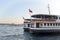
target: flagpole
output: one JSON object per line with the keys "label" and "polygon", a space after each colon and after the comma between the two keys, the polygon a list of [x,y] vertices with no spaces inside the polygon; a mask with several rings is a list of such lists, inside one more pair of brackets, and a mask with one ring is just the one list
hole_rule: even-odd
{"label": "flagpole", "polygon": [[50,8],[48,3],[48,10],[50,16]]}
{"label": "flagpole", "polygon": [[32,20],[31,13],[33,13],[32,10],[29,9],[29,14],[31,18],[29,19],[31,19],[30,23],[30,27],[32,27]]}
{"label": "flagpole", "polygon": [[32,26],[32,21],[31,12],[30,14],[30,20],[31,18],[30,25],[30,29]]}
{"label": "flagpole", "polygon": [[[48,8],[49,16],[51,14],[50,11],[49,2],[48,4]],[[49,19],[50,21],[50,18]]]}
{"label": "flagpole", "polygon": [[31,18],[30,23],[30,28],[32,25],[31,21],[32,23],[31,13],[29,13],[30,15],[30,20]]}

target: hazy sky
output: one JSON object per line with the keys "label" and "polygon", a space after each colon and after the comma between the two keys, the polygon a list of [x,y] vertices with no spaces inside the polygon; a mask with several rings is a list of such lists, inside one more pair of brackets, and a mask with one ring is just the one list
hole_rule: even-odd
{"label": "hazy sky", "polygon": [[51,14],[60,15],[60,0],[0,0],[0,23],[22,23],[23,21],[22,17],[29,18],[30,18],[29,12],[28,9],[30,9],[34,12],[31,14],[38,14],[36,13],[41,14],[48,14],[48,2],[50,5]]}

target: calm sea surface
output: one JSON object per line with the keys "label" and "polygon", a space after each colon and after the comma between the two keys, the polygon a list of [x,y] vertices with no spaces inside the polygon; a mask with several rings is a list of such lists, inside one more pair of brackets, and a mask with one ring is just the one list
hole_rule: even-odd
{"label": "calm sea surface", "polygon": [[39,34],[31,34],[27,32],[24,32],[23,30],[23,26],[14,26],[4,25],[0,25],[0,40],[60,40],[60,34],[43,34],[45,35]]}

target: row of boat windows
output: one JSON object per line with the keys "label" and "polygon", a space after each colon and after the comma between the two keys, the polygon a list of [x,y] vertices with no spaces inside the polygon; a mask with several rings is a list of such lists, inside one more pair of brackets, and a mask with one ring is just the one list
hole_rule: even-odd
{"label": "row of boat windows", "polygon": [[[58,19],[58,17],[52,17],[44,16],[40,16],[40,18],[49,18]],[[38,17],[39,19],[39,16]]]}
{"label": "row of boat windows", "polygon": [[[44,26],[60,26],[60,23],[44,23]],[[40,25],[43,26],[43,24]]]}
{"label": "row of boat windows", "polygon": [[[40,24],[40,26],[60,26],[60,23],[42,23],[44,24]],[[31,27],[35,25],[33,24],[29,25],[31,24],[27,24],[28,27],[32,26]],[[23,26],[26,27],[26,25]]]}
{"label": "row of boat windows", "polygon": [[[32,26],[31,27],[35,25],[33,24],[29,25],[31,24],[27,24],[28,27]],[[25,23],[24,26],[25,27],[26,27]]]}
{"label": "row of boat windows", "polygon": [[[30,24],[27,24],[28,27],[30,27]],[[25,23],[24,26],[25,27],[26,27]]]}
{"label": "row of boat windows", "polygon": [[60,17],[52,17],[42,16],[38,17],[40,16],[36,16],[39,18],[51,18],[56,19],[60,19]]}

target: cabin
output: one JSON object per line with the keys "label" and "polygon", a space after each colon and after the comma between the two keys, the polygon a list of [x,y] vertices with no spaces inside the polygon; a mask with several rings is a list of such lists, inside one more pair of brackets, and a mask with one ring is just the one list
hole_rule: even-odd
{"label": "cabin", "polygon": [[31,19],[25,19],[24,22],[24,29],[26,30],[33,31],[33,30],[35,31],[39,30],[40,32],[40,30],[45,28],[46,30],[48,27],[48,31],[50,29],[55,29],[53,28],[57,29],[55,28],[60,28],[60,16],[56,15],[52,15],[40,14],[36,14],[38,15],[34,15],[30,16],[33,18]]}

